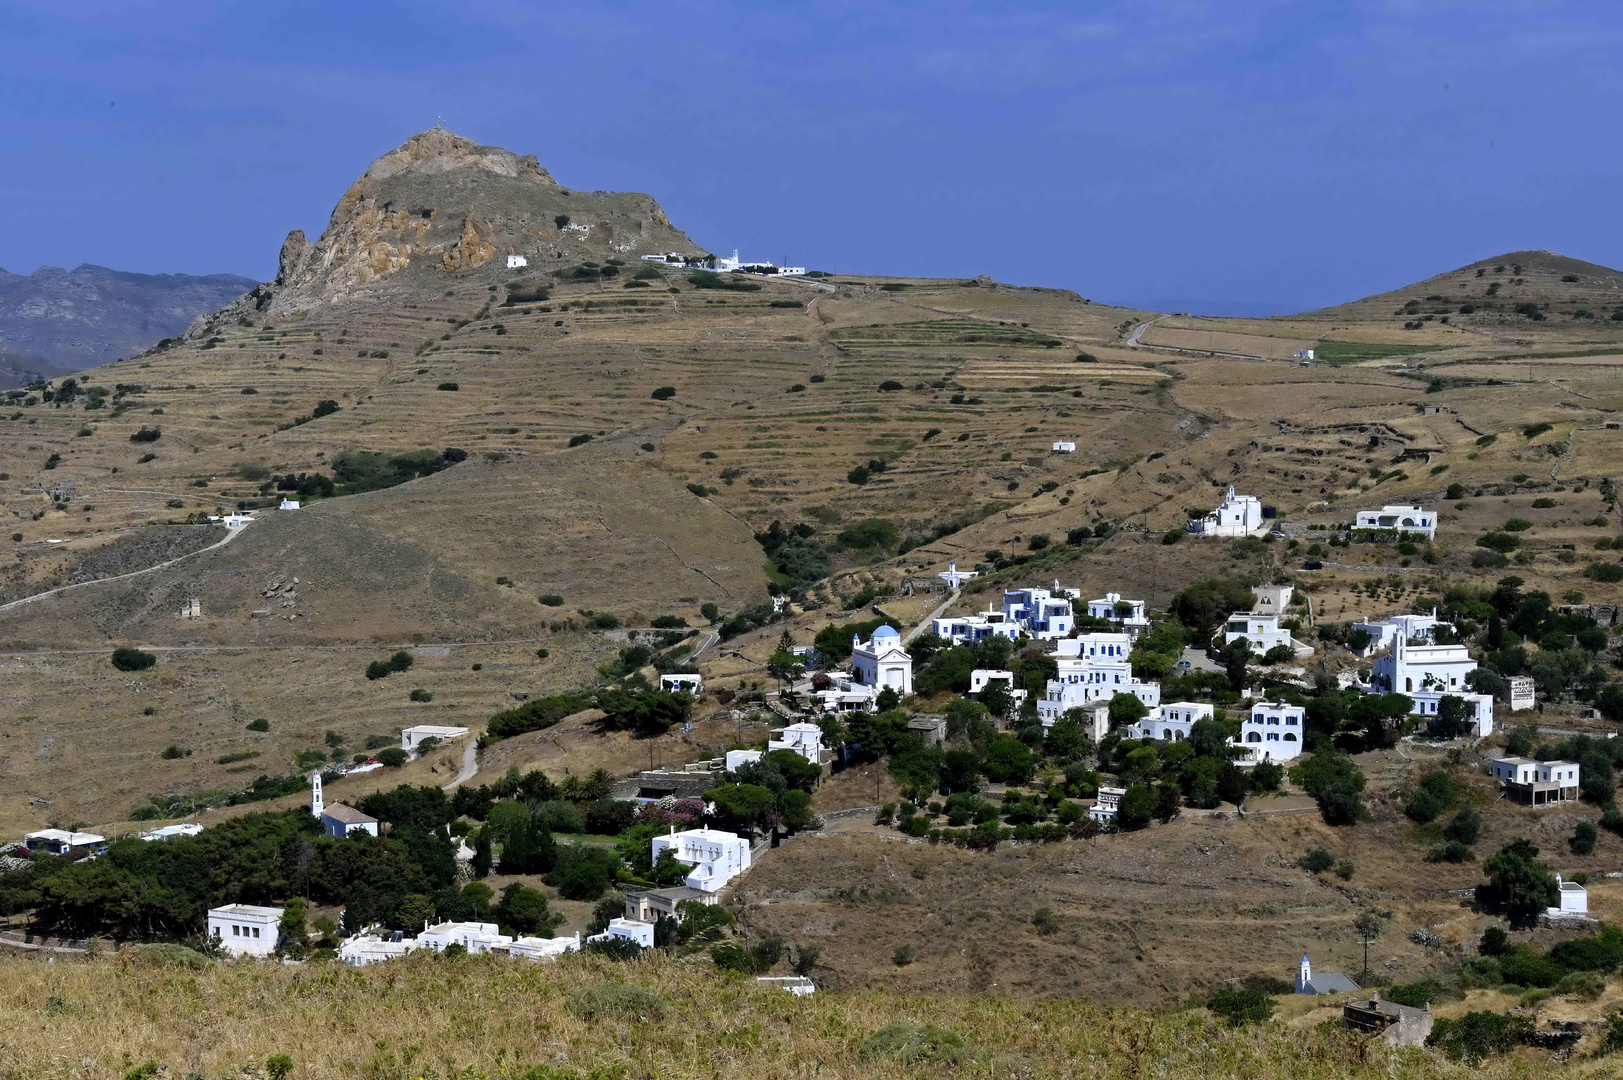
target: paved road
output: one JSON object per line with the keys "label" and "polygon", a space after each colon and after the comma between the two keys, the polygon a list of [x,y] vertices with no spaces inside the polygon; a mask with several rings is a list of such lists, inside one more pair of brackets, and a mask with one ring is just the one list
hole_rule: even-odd
{"label": "paved road", "polygon": [[140,570],[116,576],[64,586],[0,605],[1,613],[68,591],[128,579],[163,569],[205,553],[216,550],[230,543],[246,530],[247,526],[228,529],[226,537],[219,541],[206,547]]}
{"label": "paved road", "polygon": [[924,618],[921,622],[906,633],[903,638],[903,645],[908,644],[929,628],[934,619],[938,617],[957,600],[960,594],[960,590],[954,589],[945,601]]}
{"label": "paved road", "polygon": [[1171,317],[1170,315],[1160,315],[1154,319],[1146,321],[1136,326],[1125,343],[1128,347],[1140,347],[1144,345],[1140,339],[1143,332],[1156,323]]}
{"label": "paved road", "polygon": [[477,755],[478,747],[476,738],[469,734],[467,744],[464,749],[463,758],[461,768],[456,778],[443,786],[442,791],[451,792],[474,777],[477,772]]}

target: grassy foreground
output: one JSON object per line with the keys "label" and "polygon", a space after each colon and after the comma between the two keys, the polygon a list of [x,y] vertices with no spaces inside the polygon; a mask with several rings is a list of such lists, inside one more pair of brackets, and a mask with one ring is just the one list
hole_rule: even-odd
{"label": "grassy foreground", "polygon": [[[809,1000],[715,973],[706,962],[645,959],[622,965],[584,956],[542,966],[491,958],[419,956],[366,970],[319,962],[300,966],[242,963],[192,966],[126,954],[117,957],[51,964],[25,959],[0,959],[0,1079],[188,1077],[355,1078],[359,1080],[444,1080],[496,1076],[543,1080],[673,1077],[1069,1077],[1258,1078],[1465,1077],[1467,1070],[1422,1051],[1395,1052],[1336,1032],[1291,1032],[1277,1026],[1231,1032],[1200,1011],[1155,1013],[1101,1009],[1076,1000],[1033,1002],[955,996],[920,998],[884,991],[818,994]],[[1474,1076],[1504,1075],[1492,1063]]]}

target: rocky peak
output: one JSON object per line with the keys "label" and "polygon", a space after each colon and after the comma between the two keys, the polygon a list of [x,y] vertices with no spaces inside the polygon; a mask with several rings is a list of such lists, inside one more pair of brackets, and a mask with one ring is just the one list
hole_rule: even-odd
{"label": "rocky peak", "polygon": [[337,202],[325,232],[312,244],[299,229],[290,233],[282,248],[275,281],[254,291],[250,301],[258,310],[303,311],[350,301],[381,285],[441,287],[423,276],[473,272],[507,254],[525,255],[531,266],[561,265],[587,258],[696,249],[648,195],[573,191],[560,185],[534,157],[480,144],[438,126],[417,134],[373,162]]}

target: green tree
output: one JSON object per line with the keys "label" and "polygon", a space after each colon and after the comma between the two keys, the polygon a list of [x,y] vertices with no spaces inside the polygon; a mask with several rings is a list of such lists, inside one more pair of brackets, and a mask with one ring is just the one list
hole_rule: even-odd
{"label": "green tree", "polygon": [[393,917],[389,922],[392,928],[410,932],[420,931],[436,918],[436,912],[433,904],[428,896],[421,894],[411,894],[404,897],[395,907]]}
{"label": "green tree", "polygon": [[538,889],[516,882],[506,886],[501,895],[501,900],[495,912],[499,923],[520,935],[534,935],[550,937],[557,920],[550,911],[547,896]]}
{"label": "green tree", "polygon": [[1519,838],[1486,860],[1484,865],[1490,893],[1506,910],[1513,924],[1526,925],[1534,921],[1544,909],[1556,905],[1559,899],[1559,891],[1555,878],[1546,865],[1538,860],[1539,848],[1526,838]]}
{"label": "green tree", "polygon": [[1124,830],[1133,830],[1142,828],[1149,824],[1156,806],[1156,794],[1154,788],[1148,785],[1139,784],[1128,787],[1120,800],[1117,821],[1118,827]]}
{"label": "green tree", "polygon": [[279,936],[277,951],[282,955],[297,959],[302,959],[310,954],[310,944],[307,926],[307,909],[305,901],[301,898],[295,897],[283,902],[283,913],[278,926]]}
{"label": "green tree", "polygon": [[1003,734],[994,739],[987,749],[983,770],[986,776],[995,783],[1023,783],[1031,779],[1035,772],[1035,760],[1029,748],[1013,735]]}
{"label": "green tree", "polygon": [[1129,693],[1117,693],[1111,698],[1108,708],[1110,724],[1113,728],[1136,723],[1148,715],[1148,708],[1137,696]]}

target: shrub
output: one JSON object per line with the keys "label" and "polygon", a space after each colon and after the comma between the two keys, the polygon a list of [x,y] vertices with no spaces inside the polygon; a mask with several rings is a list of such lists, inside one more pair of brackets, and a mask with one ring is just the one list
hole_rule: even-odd
{"label": "shrub", "polygon": [[654,390],[650,395],[653,400],[667,400],[675,396],[677,392],[676,387],[664,386]]}
{"label": "shrub", "polygon": [[157,441],[161,436],[161,428],[156,427],[150,428],[143,426],[140,429],[129,437],[131,442],[140,443],[149,443]]}
{"label": "shrub", "polygon": [[112,652],[111,661],[114,667],[121,671],[132,672],[148,669],[155,665],[157,659],[155,655],[131,647],[119,647]]}
{"label": "shrub", "polygon": [[1586,821],[1578,823],[1568,844],[1576,855],[1587,855],[1593,853],[1598,837],[1598,830],[1594,824]]}
{"label": "shrub", "polygon": [[1436,1020],[1431,1034],[1426,1041],[1426,1045],[1437,1048],[1455,1060],[1478,1061],[1489,1055],[1506,1052],[1523,1044],[1534,1032],[1534,1021],[1526,1015],[1506,1015],[1476,1010],[1457,1019],[1441,1018]]}
{"label": "shrub", "polygon": [[1333,855],[1321,846],[1310,850],[1298,860],[1298,865],[1303,869],[1315,874],[1321,873],[1331,867],[1335,861]]}
{"label": "shrub", "polygon": [[893,963],[899,967],[906,967],[916,960],[916,949],[910,944],[903,944],[896,947],[892,956]]}
{"label": "shrub", "polygon": [[652,991],[640,986],[617,983],[606,983],[575,994],[570,1003],[571,1011],[583,1019],[592,1022],[607,1020],[630,1020],[644,1023],[663,1019],[667,1011],[665,1000]]}
{"label": "shrub", "polygon": [[903,390],[905,387],[901,382],[894,380],[885,380],[879,386],[880,391],[891,392]]}
{"label": "shrub", "polygon": [[1266,1022],[1272,1018],[1275,1007],[1272,997],[1261,989],[1242,988],[1218,990],[1207,1000],[1207,1007],[1229,1026],[1236,1027]]}
{"label": "shrub", "polygon": [[564,602],[564,598],[559,594],[549,593],[538,596],[538,601],[545,606],[557,607],[562,606]]}
{"label": "shrub", "polygon": [[1614,583],[1623,582],[1623,565],[1597,562],[1592,562],[1585,567],[1585,576],[1593,580],[1604,583]]}
{"label": "shrub", "polygon": [[412,690],[409,695],[409,700],[416,702],[431,702],[433,699],[433,694],[421,688],[417,688]]}
{"label": "shrub", "polygon": [[267,732],[270,726],[268,719],[260,718],[249,722],[246,726],[247,730],[258,732]]}
{"label": "shrub", "polygon": [[407,752],[403,748],[396,746],[393,746],[380,750],[376,756],[379,763],[386,767],[395,768],[403,766],[408,760]]}
{"label": "shrub", "polygon": [[572,437],[568,441],[567,445],[571,448],[577,447],[585,444],[591,441],[593,437],[590,433],[583,433]]}
{"label": "shrub", "polygon": [[456,382],[443,382],[437,385],[437,390],[451,392],[459,391],[459,384]]}

